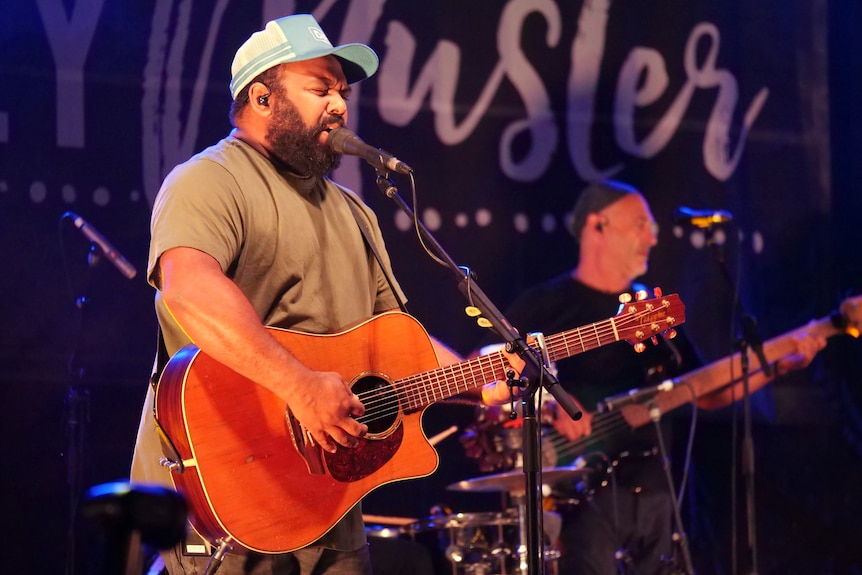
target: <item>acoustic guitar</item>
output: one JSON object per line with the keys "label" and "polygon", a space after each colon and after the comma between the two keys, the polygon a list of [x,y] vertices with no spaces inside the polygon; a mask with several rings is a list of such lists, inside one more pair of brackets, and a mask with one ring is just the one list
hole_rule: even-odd
{"label": "acoustic guitar", "polygon": [[[268,327],[273,337],[311,370],[338,372],[362,401],[367,412],[358,419],[370,429],[356,449],[338,448],[335,453],[325,452],[313,443],[280,397],[216,361],[192,344],[183,348],[168,361],[156,389],[155,418],[175,487],[188,501],[191,524],[206,541],[241,552],[282,553],[302,548],[321,537],[370,491],[389,482],[426,476],[436,470],[439,457],[421,429],[421,415],[430,404],[505,378],[508,365],[501,351],[441,368],[426,330],[412,316],[398,312],[380,314],[346,331],[321,336]],[[684,322],[685,307],[676,294],[624,303],[615,317],[544,338],[551,362],[624,340],[637,345]]]}

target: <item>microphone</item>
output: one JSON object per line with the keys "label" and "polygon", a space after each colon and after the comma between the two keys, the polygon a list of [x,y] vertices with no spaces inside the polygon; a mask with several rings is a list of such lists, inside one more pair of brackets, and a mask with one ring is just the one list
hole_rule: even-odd
{"label": "microphone", "polygon": [[708,228],[715,224],[727,223],[733,220],[732,214],[726,211],[722,210],[715,211],[711,210],[696,210],[685,206],[681,206],[674,210],[673,217],[675,224],[684,224],[693,226],[699,228]]}
{"label": "microphone", "polygon": [[597,412],[603,413],[622,408],[627,405],[641,403],[651,399],[659,393],[670,391],[675,388],[676,382],[672,380],[666,380],[658,385],[645,388],[635,388],[625,392],[609,397],[597,403]]}
{"label": "microphone", "polygon": [[111,262],[126,278],[130,279],[134,278],[137,272],[136,268],[125,259],[110,243],[105,237],[81,217],[73,212],[66,212],[63,217],[68,217],[72,218],[74,225],[92,242],[98,245],[101,250],[104,254]]}
{"label": "microphone", "polygon": [[406,164],[387,152],[373,147],[367,144],[354,133],[347,128],[339,127],[329,131],[327,142],[328,146],[338,153],[360,157],[377,169],[383,169],[409,175],[414,170]]}

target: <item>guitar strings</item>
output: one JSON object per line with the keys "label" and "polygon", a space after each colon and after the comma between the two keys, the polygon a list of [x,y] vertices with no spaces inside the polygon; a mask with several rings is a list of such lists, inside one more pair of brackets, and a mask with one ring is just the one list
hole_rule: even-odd
{"label": "guitar strings", "polygon": [[[375,409],[381,403],[385,408],[387,402],[395,402],[388,406],[390,410],[379,414],[380,418],[392,418],[399,410],[402,398],[414,396],[419,400],[419,408],[438,400],[433,388],[429,388],[426,383],[440,383],[441,378],[438,374],[448,371],[453,375],[456,369],[460,368],[460,375],[465,379],[464,366],[469,365],[474,385],[465,384],[465,392],[485,383],[501,379],[505,376],[494,368],[498,362],[503,373],[508,367],[502,352],[496,352],[463,363],[445,367],[418,374],[406,379],[393,382],[398,390],[395,395],[382,393],[379,389],[359,393],[360,400],[364,396],[368,402],[365,407]],[[548,350],[556,355],[565,349],[567,355],[574,355],[569,350],[569,345],[565,340],[567,334],[577,332],[580,341],[581,353],[604,345],[599,341],[594,344],[593,339],[599,340],[614,333],[614,327],[595,327],[600,324],[611,324],[611,320],[605,320],[548,338]],[[627,324],[636,323],[640,325],[641,316],[651,314],[655,310],[647,310],[634,314],[615,318],[621,329],[627,329]],[[491,370],[490,375],[485,367],[479,365],[481,378],[479,385],[475,384],[474,365],[486,362]],[[588,344],[584,343],[582,331],[593,331]],[[442,395],[439,399],[462,392],[456,383],[454,394]],[[451,392],[451,386],[447,385],[447,391]],[[409,404],[407,411],[413,411]],[[426,396],[423,404],[422,395]],[[371,418],[368,422],[376,421]]]}
{"label": "guitar strings", "polygon": [[563,458],[579,454],[592,445],[605,439],[614,432],[627,428],[628,424],[619,412],[594,415],[592,430],[590,435],[574,440],[570,440],[552,428],[545,437],[545,441],[549,441],[558,455]]}
{"label": "guitar strings", "polygon": [[[396,390],[394,394],[376,389],[361,392],[357,395],[366,407],[366,415],[357,418],[360,422],[369,424],[379,420],[394,418],[401,410],[404,403],[404,412],[412,412],[441,399],[476,388],[490,382],[503,379],[508,368],[503,352],[496,352],[461,363],[432,370],[393,382]],[[601,347],[603,338],[613,336],[614,341],[623,340],[619,332],[629,329],[634,325],[641,325],[641,319],[665,308],[661,307],[657,309],[647,309],[584,326],[546,338],[548,353],[554,357],[562,353],[567,357]],[[427,384],[435,384],[439,389],[441,383],[446,383],[446,392],[452,392],[452,386],[447,382],[458,373],[462,379],[472,378],[472,384],[465,381],[464,390],[456,383],[454,393],[442,394],[438,399],[434,387]],[[576,333],[581,350],[572,353],[568,339]],[[478,368],[481,378],[476,377],[474,367]],[[589,334],[588,340],[584,339],[584,332]],[[465,373],[465,366],[469,368],[469,373]]]}

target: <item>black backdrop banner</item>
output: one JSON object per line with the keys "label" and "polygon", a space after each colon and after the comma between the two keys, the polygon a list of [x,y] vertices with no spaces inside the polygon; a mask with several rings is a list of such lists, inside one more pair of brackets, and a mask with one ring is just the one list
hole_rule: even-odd
{"label": "black backdrop banner", "polygon": [[[687,329],[707,361],[729,354],[734,336],[732,293],[703,232],[674,226],[671,214],[679,206],[730,211],[734,220],[717,231],[732,278],[765,339],[782,333],[833,310],[845,285],[827,233],[832,213],[827,0],[692,1],[670,0],[556,2],[551,0],[326,1],[166,0],[132,3],[104,0],[5,2],[0,13],[0,231],[4,263],[0,362],[5,393],[59,394],[71,379],[99,389],[130,390],[121,408],[123,432],[115,438],[115,460],[88,478],[123,474],[155,347],[155,320],[145,272],[150,208],[163,176],[175,165],[228,133],[230,63],[237,47],[268,20],[294,12],[313,12],[334,44],[356,40],[373,46],[382,60],[378,74],[359,85],[351,98],[349,127],[369,143],[392,152],[415,168],[418,214],[455,261],[476,271],[479,284],[502,310],[524,288],[572,268],[575,252],[563,223],[580,190],[589,180],[612,177],[637,185],[647,197],[662,231],[645,282],[680,294],[687,306]],[[450,273],[424,255],[408,219],[376,188],[373,169],[357,158],[346,156],[333,178],[361,193],[378,213],[396,273],[410,298],[410,309],[432,333],[466,354],[486,335],[466,313]],[[457,455],[458,445],[442,446],[445,466],[394,513],[421,513],[447,482],[477,473]],[[62,215],[71,210],[106,236],[139,271],[131,282],[89,250],[87,239]],[[759,415],[772,424],[794,419],[799,402],[775,401],[775,385],[755,396]],[[428,417],[429,434],[471,415],[435,407]],[[403,196],[413,203],[408,180],[394,176]],[[806,376],[788,390],[807,389]]]}
{"label": "black backdrop banner", "polygon": [[[170,168],[227,133],[229,65],[236,47],[267,20],[293,11],[314,11],[333,40],[371,43],[382,57],[378,75],[360,85],[353,100],[349,126],[369,143],[393,152],[416,168],[418,212],[456,261],[477,271],[482,285],[502,308],[524,287],[572,266],[573,247],[562,222],[586,181],[612,176],[638,185],[649,199],[662,230],[649,280],[685,294],[691,329],[708,358],[725,354],[729,343],[728,292],[702,236],[672,227],[671,214],[675,206],[729,210],[737,217],[727,231],[727,256],[742,287],[742,297],[768,333],[788,328],[813,314],[825,288],[812,282],[833,264],[815,238],[830,209],[825,15],[811,2],[724,3],[671,1],[556,3],[548,1],[474,2],[468,12],[454,2],[333,2],[166,2],[133,6],[94,0],[73,3],[44,0],[6,6],[2,68],[7,89],[0,99],[3,157],[2,229],[8,245],[24,244],[7,257],[6,294],[27,286],[28,297],[10,310],[13,325],[24,327],[2,352],[24,376],[64,364],[65,309],[82,281],[102,299],[85,309],[94,363],[122,372],[126,362],[139,360],[149,332],[136,314],[149,303],[143,272],[130,285],[100,269],[81,280],[82,243],[61,224],[62,252],[58,252],[58,218],[73,210],[109,236],[144,271],[148,212],[163,177]],[[463,352],[482,336],[462,312],[457,292],[446,293],[448,279],[423,256],[405,217],[375,188],[373,170],[356,158],[346,158],[334,177],[363,194],[379,213],[399,276],[404,279],[414,310],[431,330]],[[804,277],[788,277],[800,257],[814,268]],[[28,354],[48,333],[54,354]],[[60,288],[69,278],[72,294]],[[116,336],[112,329],[137,332]]]}

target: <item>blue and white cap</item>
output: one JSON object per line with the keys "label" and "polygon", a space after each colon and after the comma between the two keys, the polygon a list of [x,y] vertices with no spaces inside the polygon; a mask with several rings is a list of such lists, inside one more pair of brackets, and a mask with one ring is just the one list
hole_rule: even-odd
{"label": "blue and white cap", "polygon": [[350,43],[335,47],[331,43],[314,17],[308,14],[299,14],[281,18],[268,22],[263,30],[256,32],[244,42],[235,55],[231,68],[232,78],[230,85],[231,96],[235,99],[240,91],[262,72],[279,64],[290,62],[297,62],[332,55],[338,58],[341,63],[348,85],[363,80],[375,74],[379,64],[378,56],[369,46],[359,43]]}

